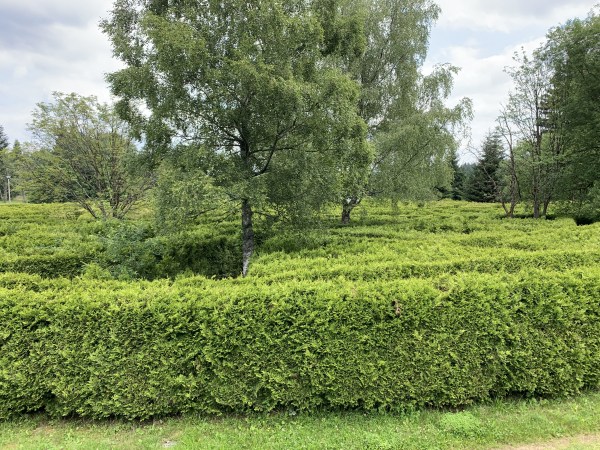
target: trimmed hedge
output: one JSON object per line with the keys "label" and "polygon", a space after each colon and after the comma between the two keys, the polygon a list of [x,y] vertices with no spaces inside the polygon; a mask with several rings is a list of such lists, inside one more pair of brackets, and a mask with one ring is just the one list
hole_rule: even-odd
{"label": "trimmed hedge", "polygon": [[[44,409],[54,416],[76,415],[97,418],[113,416],[134,419],[188,412],[223,412],[268,411],[282,407],[304,410],[323,408],[401,409],[416,406],[460,406],[476,401],[513,394],[548,396],[566,395],[600,386],[600,269],[595,268],[563,273],[529,271],[503,275],[465,274],[428,280],[402,280],[374,282],[291,282],[269,285],[248,279],[213,281],[200,278],[136,283],[57,280],[54,290],[48,282],[27,276],[22,284],[5,276],[0,291],[0,417]],[[34,289],[37,282],[45,284],[45,290]]]}
{"label": "trimmed hedge", "polygon": [[521,253],[497,256],[473,257],[469,259],[460,259],[429,262],[406,262],[401,260],[371,261],[362,265],[355,259],[346,260],[341,258],[333,263],[324,260],[322,264],[317,264],[315,259],[308,259],[301,261],[283,261],[277,269],[270,265],[259,266],[250,270],[252,275],[275,281],[282,281],[296,279],[310,280],[333,279],[340,277],[350,280],[362,280],[367,281],[390,280],[405,278],[429,278],[447,274],[458,274],[462,272],[473,272],[494,274],[499,271],[513,273],[532,268],[559,271],[581,267],[600,266],[600,251],[596,249],[585,251],[554,251]]}
{"label": "trimmed hedge", "polygon": [[0,261],[0,272],[21,272],[31,274],[35,274],[50,278],[57,277],[74,277],[82,273],[86,264],[93,259],[91,255],[87,254],[77,254],[62,252],[54,254],[45,254],[16,257]]}

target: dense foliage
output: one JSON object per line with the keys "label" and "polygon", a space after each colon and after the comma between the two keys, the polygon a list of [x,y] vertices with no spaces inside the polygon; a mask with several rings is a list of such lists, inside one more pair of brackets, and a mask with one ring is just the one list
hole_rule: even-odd
{"label": "dense foliage", "polygon": [[29,200],[37,202],[75,201],[96,218],[123,218],[131,208],[153,184],[152,174],[142,169],[139,163],[138,152],[125,123],[118,118],[112,106],[99,103],[95,97],[85,97],[75,94],[54,93],[52,102],[37,105],[30,128],[36,139],[31,152],[23,156],[21,163],[22,175],[29,194]]}
{"label": "dense foliage", "polygon": [[[30,269],[45,276],[8,272],[21,269],[16,264],[0,275],[0,417],[43,409],[56,416],[143,418],[185,412],[268,411],[278,408],[309,410],[320,408],[402,409],[415,406],[458,406],[481,400],[515,394],[546,396],[570,394],[599,386],[600,360],[599,298],[600,292],[600,235],[597,224],[577,228],[572,219],[537,222],[531,219],[505,220],[497,205],[445,201],[432,204],[402,204],[397,212],[376,204],[360,207],[355,225],[342,227],[332,215],[329,226],[318,233],[278,232],[259,241],[257,260],[247,278],[216,280],[189,274],[170,280],[120,281],[113,278],[135,277],[134,264],[149,267],[162,263],[144,245],[144,220],[119,224],[92,222],[74,206],[10,205],[0,208],[4,218],[0,247],[4,261],[25,261],[45,249],[47,258],[58,260],[69,249],[96,262],[74,271],[83,274],[72,279],[59,277],[63,263],[57,261],[54,274]],[[121,254],[108,248],[106,227],[112,227],[113,239],[119,234]],[[235,234],[235,224],[223,224],[223,236]]]}
{"label": "dense foliage", "polygon": [[[598,185],[600,169],[600,84],[598,80],[600,76],[600,10],[597,4],[587,18],[569,21],[564,25],[551,30],[544,51],[552,66],[552,82],[553,90],[550,100],[550,123],[554,128],[558,128],[563,135],[562,152],[566,161],[561,188],[563,198],[573,198],[590,202],[598,195],[592,190]],[[600,216],[600,209],[595,212]]]}
{"label": "dense foliage", "polygon": [[515,275],[464,274],[430,280],[383,281],[349,283],[342,281],[266,283],[256,282],[230,282],[223,284],[192,278],[171,283],[131,284],[88,281],[47,283],[31,277],[0,277],[1,352],[0,387],[0,416],[43,408],[56,417],[74,414],[95,418],[117,416],[133,419],[182,412],[269,411],[279,407],[307,410],[319,407],[402,408],[414,406],[457,406],[508,394],[543,395],[568,395],[599,386],[600,348],[597,295],[600,288],[600,273],[597,268],[560,273],[529,270]]}
{"label": "dense foliage", "polygon": [[[347,408],[398,410],[424,406],[459,406],[496,397],[568,395],[600,386],[600,236],[598,225],[589,225],[600,210],[597,157],[598,14],[553,30],[546,44],[530,56],[523,53],[509,72],[516,84],[477,165],[460,175],[456,153],[459,136],[472,112],[467,98],[448,108],[455,66],[439,66],[427,76],[421,75],[430,29],[440,10],[429,0],[261,0],[177,1],[117,0],[103,27],[124,67],[107,77],[119,101],[116,108],[76,94],[55,94],[53,103],[40,103],[32,117],[37,147],[8,147],[0,126],[0,171],[18,172],[18,189],[28,189],[31,200],[71,200],[79,205],[0,205],[0,418],[42,409],[54,416],[146,418],[168,414]],[[578,220],[549,213],[554,201],[586,211],[591,220]],[[433,195],[501,203],[473,204],[453,201],[400,203],[403,198],[423,200]],[[534,216],[556,220],[517,219],[520,200],[530,202]],[[157,179],[154,201],[132,208]],[[145,164],[141,164],[134,138],[143,141]],[[332,206],[342,204],[342,225]]]}
{"label": "dense foliage", "polygon": [[[352,279],[423,277],[466,271],[493,273],[497,271],[516,271],[532,266],[557,270],[597,262],[600,239],[596,226],[578,227],[572,219],[566,217],[537,224],[529,219],[500,220],[501,213],[496,204],[474,204],[445,201],[425,204],[405,203],[396,212],[386,204],[372,202],[359,208],[355,223],[349,227],[340,226],[333,216],[325,216],[321,228],[297,229],[275,227],[266,219],[258,223],[257,234],[258,245],[256,263],[250,273],[255,277],[270,279],[315,279],[341,276]],[[50,277],[61,276],[75,277],[87,270],[86,263],[91,262],[110,273],[111,277],[123,279],[175,277],[183,273],[222,277],[238,275],[241,258],[237,220],[229,218],[206,218],[196,225],[158,234],[150,210],[137,210],[138,219],[124,222],[94,222],[74,205],[14,205],[0,206],[0,250],[2,271],[18,271]],[[65,265],[60,258],[74,262]]]}
{"label": "dense foliage", "polygon": [[600,76],[600,18],[599,11],[596,6],[584,20],[574,19],[550,31],[544,44],[529,55],[523,51],[515,55],[515,66],[508,69],[514,85],[507,102],[498,119],[498,130],[505,145],[506,163],[502,199],[511,204],[506,216],[511,216],[516,202],[524,200],[531,205],[534,218],[546,216],[550,202],[557,202],[576,216],[585,217],[587,221],[599,220],[600,216],[598,206],[599,140],[600,96],[598,80]]}

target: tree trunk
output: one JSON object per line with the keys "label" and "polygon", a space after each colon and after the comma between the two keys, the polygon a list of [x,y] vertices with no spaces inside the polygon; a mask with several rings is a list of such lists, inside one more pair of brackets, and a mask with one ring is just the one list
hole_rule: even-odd
{"label": "tree trunk", "polygon": [[505,198],[501,198],[501,205],[505,213],[505,217],[510,217],[510,213],[509,208],[507,205],[507,202],[503,199]]}
{"label": "tree trunk", "polygon": [[510,218],[514,218],[514,212],[516,205],[516,201],[515,199],[511,199],[510,209],[509,210],[508,217]]}
{"label": "tree trunk", "polygon": [[540,203],[538,198],[534,198],[533,205],[533,218],[536,219],[540,218]]}
{"label": "tree trunk", "polygon": [[243,256],[242,265],[242,275],[244,278],[247,274],[251,258],[254,248],[254,236],[252,218],[253,212],[249,200],[245,199],[242,202],[242,258]]}
{"label": "tree trunk", "polygon": [[342,211],[341,222],[345,225],[349,224],[352,210],[360,203],[360,199],[352,198],[346,198],[342,203]]}
{"label": "tree trunk", "polygon": [[511,191],[511,197],[509,202],[507,202],[503,197],[501,203],[503,208],[505,212],[505,217],[508,218],[514,218],[514,212],[517,202],[515,197],[513,193]]}
{"label": "tree trunk", "polygon": [[349,224],[352,209],[351,205],[344,203],[343,206],[341,220],[342,224],[346,225]]}
{"label": "tree trunk", "polygon": [[540,218],[540,206],[541,202],[540,189],[540,181],[536,174],[536,172],[534,169],[534,174],[532,182],[533,183],[532,188],[533,213],[533,218],[536,219]]}
{"label": "tree trunk", "polygon": [[394,197],[391,198],[391,213],[395,215],[399,213],[399,211],[398,198],[394,196]]}
{"label": "tree trunk", "polygon": [[545,199],[543,205],[542,216],[545,217],[547,216],[547,211],[549,206],[550,200],[551,202],[550,198],[546,198],[548,199]]}

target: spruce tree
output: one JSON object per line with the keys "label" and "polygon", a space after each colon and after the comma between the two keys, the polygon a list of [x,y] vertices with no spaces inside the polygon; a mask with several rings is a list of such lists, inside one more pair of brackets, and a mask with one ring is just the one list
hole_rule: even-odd
{"label": "spruce tree", "polygon": [[498,134],[487,134],[482,147],[482,153],[468,182],[466,188],[466,199],[471,201],[480,202],[496,202],[500,200],[501,185],[500,166],[503,159],[503,149]]}
{"label": "spruce tree", "polygon": [[2,150],[8,147],[9,145],[9,141],[7,136],[4,131],[4,129],[2,125],[0,125],[0,150]]}

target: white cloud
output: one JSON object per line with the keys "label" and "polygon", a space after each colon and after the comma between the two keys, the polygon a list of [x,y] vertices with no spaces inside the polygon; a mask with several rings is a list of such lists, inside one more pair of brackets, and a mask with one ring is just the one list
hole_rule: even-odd
{"label": "white cloud", "polygon": [[438,0],[437,2],[442,9],[442,14],[438,26],[450,29],[462,29],[496,31],[507,33],[527,27],[537,27],[547,25],[558,25],[569,18],[585,15],[594,5],[594,1],[584,0],[531,0],[527,1],[519,0],[462,0],[458,6],[456,0]]}
{"label": "white cloud", "polygon": [[109,42],[97,27],[101,16],[106,16],[111,6],[111,0],[90,0],[83,2],[68,0],[55,0],[51,2],[41,2],[34,0],[2,0],[0,7],[0,121],[10,139],[28,140],[26,125],[37,102],[50,100],[52,91],[75,92],[85,95],[96,95],[103,101],[109,100],[110,96],[103,75],[114,70],[120,66],[112,57]]}
{"label": "white cloud", "polygon": [[[506,102],[512,83],[509,76],[503,71],[505,67],[514,65],[513,54],[523,48],[528,53],[543,44],[548,29],[559,25],[574,17],[585,17],[594,5],[594,2],[578,0],[493,0],[489,1],[473,0],[462,0],[459,8],[453,0],[437,0],[443,11],[437,26],[433,31],[429,56],[425,70],[437,63],[448,62],[461,68],[461,72],[456,76],[454,93],[449,102],[454,102],[463,97],[469,97],[473,100],[474,114],[472,125],[472,147],[476,148],[480,146],[487,132],[493,129],[502,104]],[[469,148],[462,148],[462,161],[473,161],[474,157]]]}
{"label": "white cloud", "polygon": [[[488,132],[493,130],[501,105],[507,100],[508,94],[512,87],[512,82],[509,76],[503,71],[507,67],[513,65],[513,54],[520,49],[521,45],[504,48],[502,52],[494,55],[483,57],[479,48],[475,47],[464,47],[458,46],[447,49],[449,59],[454,64],[462,68],[456,78],[452,97],[448,100],[454,104],[459,98],[468,97],[473,100],[474,117],[471,124],[472,138],[470,145],[462,149],[462,161],[472,161],[476,158],[473,154],[473,148],[478,148]],[[541,41],[537,40],[523,45],[527,49],[536,48]]]}

